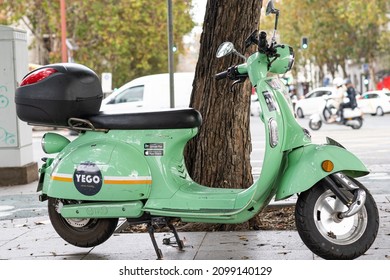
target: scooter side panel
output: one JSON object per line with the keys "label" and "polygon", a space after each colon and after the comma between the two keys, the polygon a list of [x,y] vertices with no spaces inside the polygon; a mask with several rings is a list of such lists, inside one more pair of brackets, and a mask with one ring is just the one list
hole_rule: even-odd
{"label": "scooter side panel", "polygon": [[109,142],[100,140],[95,140],[73,147],[69,147],[70,151],[64,151],[64,157],[59,157],[53,162],[52,170],[46,170],[50,173],[45,176],[50,176],[50,180],[44,180],[49,183],[45,188],[48,196],[67,199],[89,201],[127,201],[143,199],[149,197],[152,182],[151,175],[148,164],[141,153],[129,144],[113,141]]}
{"label": "scooter side panel", "polygon": [[[219,222],[228,223],[241,223],[251,218],[264,208],[272,198],[276,190],[276,182],[278,179],[283,161],[285,145],[282,143],[285,137],[283,128],[283,119],[281,115],[281,110],[290,110],[284,107],[280,108],[277,103],[275,94],[283,94],[275,91],[277,81],[268,80],[262,81],[257,85],[257,89],[259,100],[261,100],[262,112],[261,117],[265,125],[266,143],[266,151],[264,155],[264,163],[260,177],[249,189],[213,189],[205,186],[201,186],[194,182],[189,178],[187,183],[183,181],[181,188],[170,199],[149,199],[144,209],[154,215],[171,216],[180,217],[183,221],[213,223]],[[271,123],[275,124],[273,125],[271,133]]]}
{"label": "scooter side panel", "polygon": [[[369,172],[363,163],[354,155],[348,151],[340,147],[331,145],[321,145],[311,144],[295,150],[290,153],[288,157],[287,167],[284,172],[276,193],[276,200],[284,199],[294,194],[306,191],[319,181],[330,174],[342,171],[349,176],[356,177],[367,175]],[[334,168],[331,173],[326,172],[322,169],[321,165],[324,160],[331,160],[334,164]]]}

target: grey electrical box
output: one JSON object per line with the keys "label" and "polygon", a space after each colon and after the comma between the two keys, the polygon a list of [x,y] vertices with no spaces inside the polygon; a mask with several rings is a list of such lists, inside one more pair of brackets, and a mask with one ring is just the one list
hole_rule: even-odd
{"label": "grey electrical box", "polygon": [[33,162],[32,129],[28,125],[17,118],[15,103],[15,91],[21,80],[28,72],[28,59],[27,36],[26,31],[7,26],[0,25],[0,125],[0,185],[14,185],[28,183],[37,180],[38,175],[37,168],[37,164]]}

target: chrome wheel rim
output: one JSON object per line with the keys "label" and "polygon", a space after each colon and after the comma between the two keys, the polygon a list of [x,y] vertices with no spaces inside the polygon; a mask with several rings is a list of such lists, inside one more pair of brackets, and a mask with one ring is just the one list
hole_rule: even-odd
{"label": "chrome wheel rim", "polygon": [[319,232],[324,238],[333,243],[340,245],[348,245],[353,243],[360,239],[360,238],[365,232],[367,225],[367,212],[364,206],[359,212],[352,216],[347,218],[340,218],[338,214],[347,210],[348,209],[329,189],[319,197],[314,207],[314,211],[313,215],[315,222],[315,224]]}
{"label": "chrome wheel rim", "polygon": [[[76,228],[80,228],[84,227],[90,223],[91,219],[87,218],[64,218],[64,219],[68,225],[69,224],[72,227]],[[61,213],[61,209],[63,206],[65,201],[60,199],[57,199],[56,201],[55,208],[56,212],[60,214]],[[67,203],[65,204],[75,204],[78,202],[74,201],[66,201]]]}

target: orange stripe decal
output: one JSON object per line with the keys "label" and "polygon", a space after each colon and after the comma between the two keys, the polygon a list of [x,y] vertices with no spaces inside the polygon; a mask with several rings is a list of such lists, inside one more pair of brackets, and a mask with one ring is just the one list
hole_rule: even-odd
{"label": "orange stripe decal", "polygon": [[152,182],[152,180],[104,180],[104,184],[151,184]]}
{"label": "orange stripe decal", "polygon": [[73,182],[73,178],[68,177],[52,176],[51,179],[55,181],[68,182]]}
{"label": "orange stripe decal", "polygon": [[[142,176],[131,178],[132,177],[111,176],[107,176],[104,180],[104,184],[121,185],[130,184],[128,185],[145,184],[152,184],[152,181],[150,176]],[[51,176],[51,180],[55,181],[72,183],[73,181],[73,176],[69,174],[66,174],[56,173]]]}

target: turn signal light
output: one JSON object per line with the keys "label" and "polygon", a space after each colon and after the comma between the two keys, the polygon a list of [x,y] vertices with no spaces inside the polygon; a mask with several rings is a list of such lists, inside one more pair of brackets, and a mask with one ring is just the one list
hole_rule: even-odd
{"label": "turn signal light", "polygon": [[324,160],[326,161],[323,161],[321,165],[322,169],[326,172],[330,172],[334,169],[334,165],[332,161],[328,160]]}
{"label": "turn signal light", "polygon": [[23,86],[33,84],[45,79],[51,75],[59,71],[53,68],[42,68],[44,69],[39,69],[35,71],[32,72],[26,76],[25,76],[21,82],[20,86]]}

